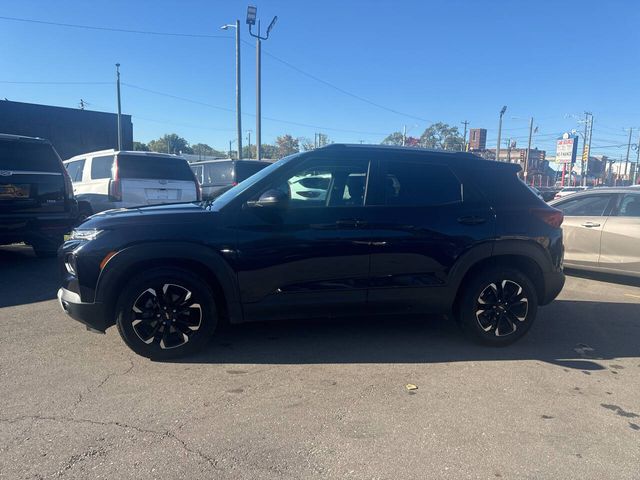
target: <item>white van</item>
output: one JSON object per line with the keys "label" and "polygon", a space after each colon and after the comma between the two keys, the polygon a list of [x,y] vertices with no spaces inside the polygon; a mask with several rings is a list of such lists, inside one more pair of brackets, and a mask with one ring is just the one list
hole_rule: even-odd
{"label": "white van", "polygon": [[88,202],[91,210],[84,214],[91,214],[114,208],[123,208],[168,203],[191,202],[201,200],[200,187],[186,160],[178,156],[153,152],[133,151],[118,151],[112,149],[78,155],[63,162],[72,181],[74,193],[79,202]]}

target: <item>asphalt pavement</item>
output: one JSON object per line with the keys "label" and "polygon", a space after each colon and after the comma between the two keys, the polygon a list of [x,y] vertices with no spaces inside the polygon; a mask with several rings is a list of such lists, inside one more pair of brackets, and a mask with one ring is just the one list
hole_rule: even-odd
{"label": "asphalt pavement", "polygon": [[539,311],[539,318],[527,336],[511,347],[496,349],[470,344],[447,318],[391,318],[282,322],[225,327],[202,354],[175,362],[158,363],[133,355],[112,328],[104,335],[92,334],[64,314],[56,302],[57,268],[55,260],[36,259],[27,247],[0,247],[0,479],[9,479],[451,479],[640,479],[640,282],[600,276],[570,276],[559,299]]}

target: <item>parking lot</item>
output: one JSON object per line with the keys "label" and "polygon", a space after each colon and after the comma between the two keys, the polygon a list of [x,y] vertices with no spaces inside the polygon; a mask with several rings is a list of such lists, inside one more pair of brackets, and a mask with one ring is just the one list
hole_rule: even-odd
{"label": "parking lot", "polygon": [[224,328],[204,353],[174,363],[155,363],[132,354],[112,328],[104,336],[93,334],[63,314],[56,301],[57,269],[55,260],[38,260],[26,246],[0,247],[0,392],[0,478],[137,478],[368,478],[392,479],[425,478],[491,478],[638,479],[640,471],[640,283],[602,277],[570,276],[559,299],[542,309],[536,324],[524,340],[503,350],[470,345],[447,319],[385,318],[249,324]]}

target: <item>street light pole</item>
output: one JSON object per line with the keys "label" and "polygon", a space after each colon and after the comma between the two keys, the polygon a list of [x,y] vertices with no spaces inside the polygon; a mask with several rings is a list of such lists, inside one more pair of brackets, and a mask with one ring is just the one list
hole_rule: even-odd
{"label": "street light pole", "polygon": [[629,128],[629,136],[627,149],[626,156],[624,174],[625,178],[628,174],[628,168],[629,158],[631,146],[631,141],[633,128]]}
{"label": "street light pole", "polygon": [[500,146],[501,138],[502,122],[504,113],[506,112],[507,106],[503,106],[503,107],[500,112],[499,121],[499,125],[497,142],[496,153],[496,161],[500,161]]}
{"label": "street light pole", "polygon": [[256,38],[256,152],[257,160],[261,160],[261,40],[268,40],[270,33],[274,26],[278,17],[274,16],[266,31],[266,36],[261,36],[260,20],[258,20],[257,34],[253,34],[252,27],[256,23],[257,7],[253,6],[249,6],[247,10],[247,15],[246,22],[249,26],[249,31],[250,35]]}
{"label": "street light pole", "polygon": [[221,29],[226,30],[229,28],[235,28],[236,68],[236,122],[237,136],[238,154],[237,158],[241,160],[242,154],[242,136],[241,113],[241,72],[240,27],[240,20],[236,20],[235,24],[227,24],[222,26]]}
{"label": "street light pole", "polygon": [[120,72],[119,70],[120,64],[116,62],[117,86],[117,136],[118,150],[121,151],[122,149],[122,133],[121,112],[121,101],[120,78]]}
{"label": "street light pole", "polygon": [[529,133],[527,150],[526,153],[523,176],[525,184],[527,183],[528,170],[529,166],[530,158],[530,153],[532,140],[533,128],[533,117],[530,117]]}

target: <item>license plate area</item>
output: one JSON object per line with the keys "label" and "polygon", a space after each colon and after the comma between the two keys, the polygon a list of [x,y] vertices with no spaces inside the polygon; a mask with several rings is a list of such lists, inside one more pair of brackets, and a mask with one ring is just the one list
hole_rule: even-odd
{"label": "license plate area", "polygon": [[155,189],[145,189],[145,195],[148,200],[178,200],[178,190],[174,189],[167,189],[157,188]]}
{"label": "license plate area", "polygon": [[30,184],[0,184],[0,199],[9,199],[13,200],[28,199],[30,196]]}

